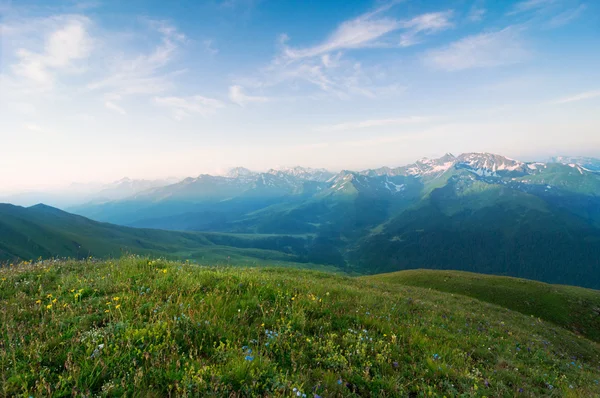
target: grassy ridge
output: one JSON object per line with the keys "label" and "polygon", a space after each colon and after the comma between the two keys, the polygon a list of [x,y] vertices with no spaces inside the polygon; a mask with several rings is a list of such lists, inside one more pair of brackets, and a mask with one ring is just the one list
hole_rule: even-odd
{"label": "grassy ridge", "polygon": [[[125,253],[133,253],[157,257],[160,256],[175,259],[193,259],[204,263],[249,265],[262,263],[286,265],[290,263],[305,263],[309,262],[304,252],[305,237],[266,235],[257,236],[210,233],[168,231],[149,229],[138,229],[97,222],[47,206],[39,205],[26,208],[0,203],[0,264],[18,259],[28,260],[42,258],[60,257],[83,258],[90,256],[106,258],[113,257],[120,257]],[[310,268],[315,265],[305,264]]]}
{"label": "grassy ridge", "polygon": [[185,263],[130,257],[116,261],[44,262],[0,270],[1,369],[0,394],[7,396],[78,395],[119,396],[137,394],[143,396],[306,396],[312,397],[363,396],[395,397],[400,396],[598,396],[600,392],[600,345],[550,323],[467,297],[396,284],[386,284],[312,271],[275,268],[200,267]]}
{"label": "grassy ridge", "polygon": [[439,291],[465,295],[548,321],[598,342],[600,342],[600,291],[570,286],[548,284],[524,279],[486,275],[459,271],[417,270],[409,270],[385,274],[364,277],[365,280],[383,282],[434,289]]}

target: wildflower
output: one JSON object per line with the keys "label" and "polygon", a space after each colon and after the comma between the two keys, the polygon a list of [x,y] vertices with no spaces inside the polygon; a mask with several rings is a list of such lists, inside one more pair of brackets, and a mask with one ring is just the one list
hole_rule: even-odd
{"label": "wildflower", "polygon": [[109,310],[108,309],[103,312],[108,313],[111,311]]}
{"label": "wildflower", "polygon": [[119,301],[120,299],[118,296],[117,297],[113,297],[113,301]]}
{"label": "wildflower", "polygon": [[340,385],[342,384],[342,380],[340,379],[338,379],[337,384]]}
{"label": "wildflower", "polygon": [[394,368],[398,368],[399,364],[397,361],[394,361],[392,364]]}
{"label": "wildflower", "polygon": [[247,361],[251,361],[255,358],[253,356],[247,355],[245,357],[246,362]]}
{"label": "wildflower", "polygon": [[433,357],[434,360],[438,360],[440,358],[438,354],[434,354]]}
{"label": "wildflower", "polygon": [[57,298],[56,298],[52,300],[52,303],[56,303],[57,302]]}
{"label": "wildflower", "polygon": [[48,304],[46,307],[47,309],[51,309],[52,308],[52,304]]}
{"label": "wildflower", "polygon": [[116,305],[115,309],[119,309],[121,305],[119,304],[117,305]]}
{"label": "wildflower", "polygon": [[38,299],[38,301],[37,299],[35,303],[37,304],[41,304],[41,300]]}

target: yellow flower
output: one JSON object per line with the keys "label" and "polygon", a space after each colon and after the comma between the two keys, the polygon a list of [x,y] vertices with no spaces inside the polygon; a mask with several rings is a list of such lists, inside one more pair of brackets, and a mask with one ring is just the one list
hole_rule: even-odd
{"label": "yellow flower", "polygon": [[119,301],[120,298],[117,296],[118,297],[113,297],[114,302],[115,301]]}
{"label": "yellow flower", "polygon": [[103,312],[108,313],[111,311],[109,310],[108,309]]}
{"label": "yellow flower", "polygon": [[37,304],[41,304],[41,300],[38,299],[38,301],[37,299],[35,303]]}
{"label": "yellow flower", "polygon": [[165,274],[167,273],[167,269],[166,268],[161,271]]}
{"label": "yellow flower", "polygon": [[261,327],[264,327],[265,324],[263,323],[262,322]]}
{"label": "yellow flower", "polygon": [[75,290],[76,289],[71,289],[70,291],[72,294]]}
{"label": "yellow flower", "polygon": [[47,298],[52,298],[52,294],[47,294]]}
{"label": "yellow flower", "polygon": [[52,303],[56,303],[57,302],[57,298],[56,298],[52,300]]}
{"label": "yellow flower", "polygon": [[52,304],[48,304],[46,307],[47,309],[51,309],[52,308]]}
{"label": "yellow flower", "polygon": [[117,309],[119,309],[121,305],[120,304],[116,305],[115,309],[116,308]]}

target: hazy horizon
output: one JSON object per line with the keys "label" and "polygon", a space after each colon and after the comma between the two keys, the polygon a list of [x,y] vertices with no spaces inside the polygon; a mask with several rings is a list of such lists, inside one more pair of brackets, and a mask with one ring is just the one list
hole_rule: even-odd
{"label": "hazy horizon", "polygon": [[[211,172],[205,172],[191,173],[177,176],[173,175],[140,177],[126,175],[116,179],[103,180],[73,181],[60,185],[39,185],[32,187],[28,187],[16,188],[12,190],[5,190],[0,186],[0,200],[21,195],[22,194],[51,192],[58,193],[65,193],[69,192],[78,193],[91,193],[104,188],[108,185],[120,182],[128,179],[134,181],[165,181],[170,180],[170,183],[175,183],[187,178],[194,178],[206,174],[216,176],[226,176],[232,169],[241,167],[257,173],[267,172],[270,170],[279,170],[299,167],[317,169],[324,169],[330,172],[337,173],[344,170],[355,171],[364,171],[370,169],[385,167],[395,168],[405,166],[425,158],[436,159],[441,157],[449,153],[455,156],[470,152],[463,152],[455,153],[448,152],[429,157],[425,156],[418,157],[406,162],[402,162],[395,164],[380,164],[362,168],[342,167],[334,168],[305,166],[300,164],[290,165],[276,165],[269,167],[257,169],[240,165],[217,169]],[[560,156],[567,157],[589,157],[594,158],[594,155],[582,154],[564,154],[550,155],[543,158],[514,158],[500,153],[488,152],[496,155],[505,156],[510,159],[525,162],[546,162],[552,157]],[[482,151],[472,151],[472,153],[478,153]]]}
{"label": "hazy horizon", "polygon": [[277,2],[246,0],[124,3],[112,1],[38,1],[0,2],[2,57],[0,67],[0,134],[6,149],[0,160],[0,168],[11,171],[0,174],[0,193],[54,189],[75,183],[106,183],[126,177],[137,179],[183,178],[203,174],[221,174],[231,167],[241,166],[260,171],[278,167],[301,166],[333,170],[402,166],[423,157],[437,158],[445,153],[490,152],[525,161],[543,160],[558,155],[600,157],[600,52],[600,4],[576,0],[473,1],[393,1]]}

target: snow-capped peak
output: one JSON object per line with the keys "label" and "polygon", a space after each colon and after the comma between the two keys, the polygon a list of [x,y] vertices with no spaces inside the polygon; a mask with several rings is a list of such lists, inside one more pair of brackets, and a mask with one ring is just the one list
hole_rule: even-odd
{"label": "snow-capped peak", "polygon": [[245,177],[249,177],[255,175],[256,173],[246,168],[242,167],[236,167],[231,169],[227,172],[226,177],[233,178]]}
{"label": "snow-capped peak", "polygon": [[458,163],[471,169],[478,170],[485,170],[489,172],[506,171],[525,171],[526,166],[525,163],[499,155],[488,153],[464,153],[456,158],[457,162]]}
{"label": "snow-capped peak", "polygon": [[330,179],[334,174],[325,169],[320,168],[316,169],[305,167],[296,166],[294,167],[287,167],[281,168],[271,169],[266,173],[281,176],[290,176],[298,178],[304,180],[311,180],[324,182]]}

